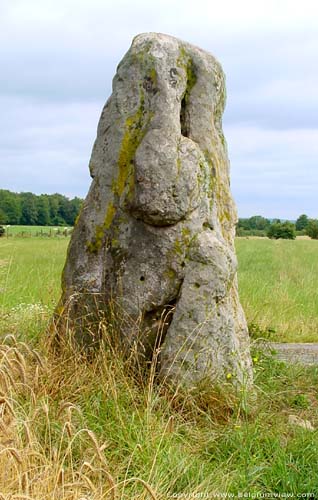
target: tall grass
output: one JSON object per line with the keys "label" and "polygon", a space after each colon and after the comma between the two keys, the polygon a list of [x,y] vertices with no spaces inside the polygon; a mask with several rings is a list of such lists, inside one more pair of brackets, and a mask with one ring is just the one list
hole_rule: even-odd
{"label": "tall grass", "polygon": [[318,434],[289,423],[289,414],[310,420],[314,426],[318,426],[317,397],[318,370],[289,367],[259,352],[253,358],[257,359],[255,389],[248,399],[236,394],[225,385],[220,391],[206,387],[197,392],[187,393],[156,384],[146,371],[143,377],[137,376],[121,356],[105,346],[94,359],[87,360],[66,347],[57,355],[49,351],[44,337],[35,350],[9,336],[0,344],[0,491],[4,499],[27,498],[35,500],[126,499],[212,498],[222,494],[232,494],[234,498],[240,494],[311,493],[314,499],[318,494]]}

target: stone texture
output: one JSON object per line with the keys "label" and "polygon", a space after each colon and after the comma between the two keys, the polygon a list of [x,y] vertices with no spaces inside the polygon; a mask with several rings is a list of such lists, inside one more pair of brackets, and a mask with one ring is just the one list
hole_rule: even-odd
{"label": "stone texture", "polygon": [[[108,310],[110,302],[122,318],[118,327],[126,345],[133,348],[149,359],[155,346],[160,348],[160,375],[192,385],[204,379],[219,380],[251,381],[251,364],[246,323],[238,298],[236,274],[237,266],[233,242],[236,213],[229,187],[229,165],[221,121],[225,100],[224,74],[220,65],[212,55],[187,43],[163,34],[148,33],[137,36],[119,65],[113,81],[113,91],[102,112],[90,163],[90,171],[93,181],[72,236],[63,276],[63,294],[57,312],[57,320],[68,314],[68,324],[77,339],[85,343],[90,335],[97,335],[94,319],[96,311]],[[65,321],[57,324],[60,329]]]}
{"label": "stone texture", "polygon": [[300,427],[306,430],[312,431],[316,430],[315,429],[310,421],[302,419],[299,417],[295,415],[289,415],[288,420],[289,425],[293,426],[294,427]]}

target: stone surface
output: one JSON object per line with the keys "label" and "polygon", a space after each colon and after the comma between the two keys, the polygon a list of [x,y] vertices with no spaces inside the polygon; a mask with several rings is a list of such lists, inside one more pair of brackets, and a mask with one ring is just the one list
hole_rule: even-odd
{"label": "stone surface", "polygon": [[288,418],[288,424],[294,427],[300,427],[307,430],[312,431],[314,431],[315,430],[311,422],[307,420],[302,419],[299,417],[295,415],[289,415]]}
{"label": "stone surface", "polygon": [[67,324],[79,341],[88,342],[87,330],[94,337],[97,333],[94,324],[95,312],[116,307],[120,334],[126,344],[149,359],[154,348],[160,348],[160,375],[173,380],[195,384],[203,379],[216,380],[251,381],[251,365],[247,327],[238,297],[236,274],[237,265],[233,243],[236,213],[229,187],[229,165],[221,121],[225,100],[225,82],[221,66],[211,54],[178,39],[163,34],[147,33],[135,37],[130,49],[120,63],[113,81],[113,91],[102,112],[90,163],[90,172],[93,180],[71,240],[63,276],[63,294],[57,312],[58,328],[62,328],[64,315],[68,315]]}
{"label": "stone surface", "polygon": [[288,363],[297,363],[305,365],[313,365],[318,364],[318,344],[312,343],[271,343],[266,346],[272,349],[274,356],[279,359]]}

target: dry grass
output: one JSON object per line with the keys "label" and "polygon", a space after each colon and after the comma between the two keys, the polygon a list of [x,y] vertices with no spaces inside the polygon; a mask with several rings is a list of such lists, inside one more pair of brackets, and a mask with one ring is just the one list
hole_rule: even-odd
{"label": "dry grass", "polygon": [[[188,429],[209,415],[210,421],[225,423],[230,420],[238,401],[233,392],[204,387],[192,393],[185,392],[178,388],[171,388],[164,382],[158,383],[155,376],[157,357],[147,368],[136,359],[122,355],[116,344],[108,338],[104,324],[99,326],[104,332],[102,347],[93,356],[77,351],[71,343],[65,342],[56,349],[51,348],[46,336],[37,350],[31,349],[25,342],[17,341],[13,335],[7,335],[0,346],[0,491],[4,499],[55,500],[103,500],[148,499],[163,500],[169,497],[168,492],[173,483],[165,483],[166,477],[161,477],[160,466],[162,450],[178,433],[183,422]],[[95,403],[94,399],[99,393],[114,406],[116,418],[108,418],[112,424],[120,427],[114,430],[115,443],[109,427],[101,433],[87,426],[91,417],[95,423],[103,419],[100,408],[95,412],[87,406]],[[130,443],[126,425],[132,414],[136,416],[138,433],[141,425],[147,436],[145,441]],[[145,444],[147,465],[143,477],[134,474],[134,460],[142,460]],[[126,456],[118,456],[114,447],[116,443],[121,450],[126,446],[130,449]],[[191,490],[206,491],[207,484],[202,482],[201,486],[193,486]],[[124,434],[124,442],[120,443],[116,434]]]}
{"label": "dry grass", "polygon": [[[8,335],[0,346],[0,491],[3,499],[38,499],[63,500],[88,499],[92,500],[128,498],[125,493],[125,488],[128,483],[138,482],[150,498],[157,499],[156,493],[146,481],[137,477],[131,477],[116,483],[105,457],[106,442],[101,444],[92,430],[81,426],[83,419],[80,407],[76,404],[77,396],[94,390],[97,383],[109,377],[111,370],[114,379],[114,366],[109,366],[105,359],[98,358],[89,364],[79,354],[75,355],[66,349],[57,356],[51,352],[43,356],[23,342],[17,342],[13,335]],[[64,399],[71,396],[71,400]]]}
{"label": "dry grass", "polygon": [[317,370],[310,373],[313,378],[309,384],[309,373],[294,367],[289,369],[259,353],[255,395],[251,406],[231,391],[203,386],[191,394],[156,383],[153,367],[142,373],[134,368],[108,344],[90,360],[67,345],[57,353],[48,349],[46,336],[36,351],[9,334],[0,345],[0,499],[59,500],[144,500],[149,499],[166,500],[178,494],[190,498],[200,494],[213,498],[213,494],[248,491],[317,492],[314,485],[317,464],[317,434],[290,428],[285,424],[291,412],[318,425],[317,402]]}

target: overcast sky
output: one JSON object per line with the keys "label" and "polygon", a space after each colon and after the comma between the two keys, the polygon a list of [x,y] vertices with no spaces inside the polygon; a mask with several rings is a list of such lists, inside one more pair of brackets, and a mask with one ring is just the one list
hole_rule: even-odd
{"label": "overcast sky", "polygon": [[227,105],[224,117],[224,128],[230,156],[232,189],[240,217],[260,214],[268,217],[295,218],[302,213],[318,218],[317,186],[318,181],[318,2],[307,0],[216,0],[156,0],[0,0],[0,168],[1,174],[0,187],[16,191],[31,191],[39,194],[59,192],[68,196],[85,196],[90,183],[88,164],[101,109],[111,91],[111,81],[118,63],[131,44],[132,37],[141,32],[156,31],[177,36],[213,53],[223,65],[227,78]]}

